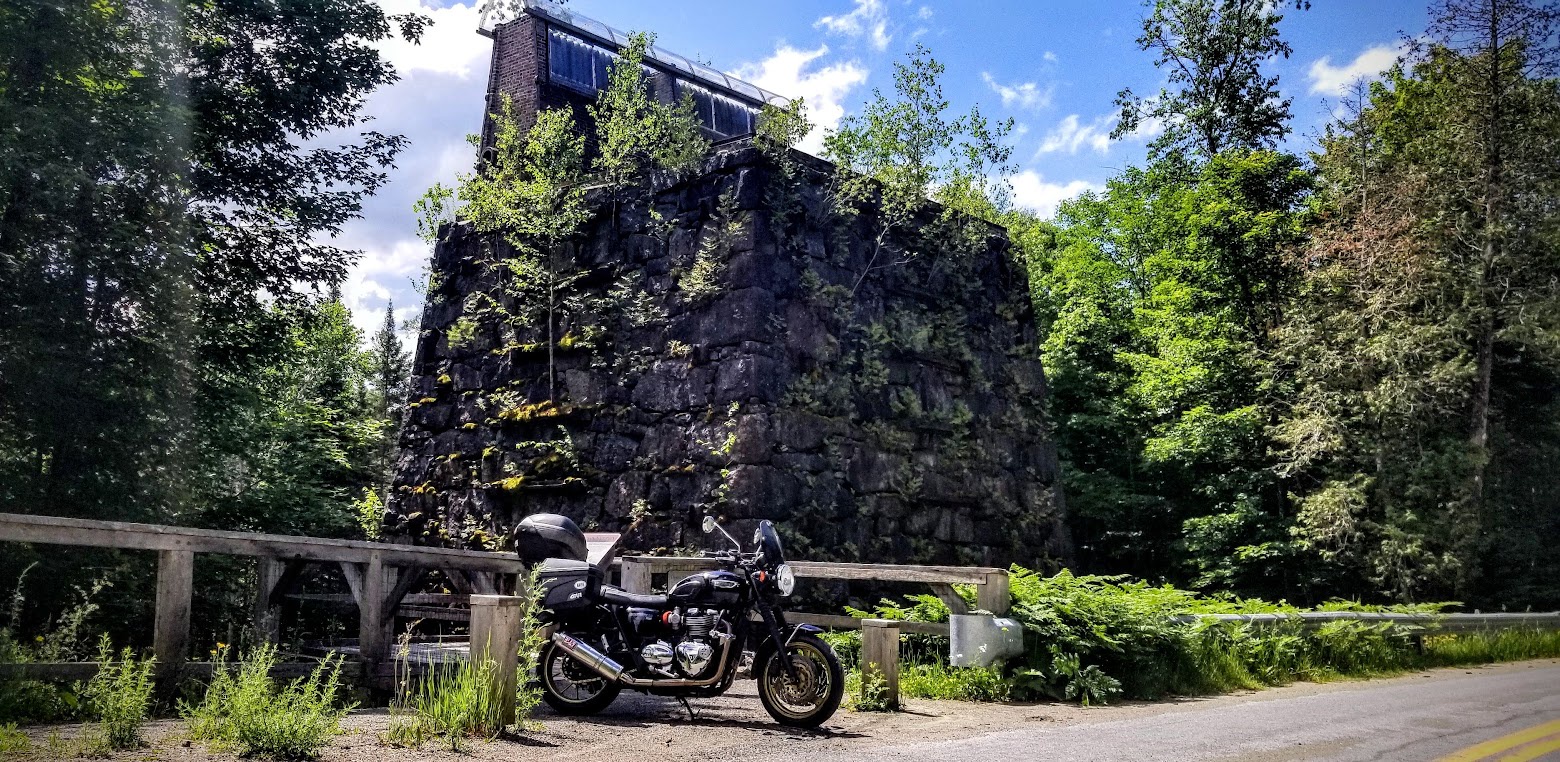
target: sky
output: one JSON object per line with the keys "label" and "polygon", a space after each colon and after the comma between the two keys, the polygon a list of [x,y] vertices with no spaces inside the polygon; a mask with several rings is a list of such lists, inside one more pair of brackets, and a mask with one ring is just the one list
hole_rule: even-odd
{"label": "sky", "polygon": [[[1111,176],[1143,159],[1149,134],[1110,140],[1115,120],[1114,99],[1123,87],[1151,96],[1165,84],[1150,55],[1135,46],[1146,10],[1140,0],[794,0],[776,3],[751,0],[570,0],[568,8],[623,30],[654,32],[659,46],[736,75],[782,95],[805,97],[817,129],[802,148],[817,148],[825,130],[861,108],[875,88],[892,89],[893,64],[922,43],[946,66],[943,85],[956,114],[978,104],[986,114],[1015,119],[1015,202],[1048,217],[1062,200],[1102,187]],[[450,183],[473,166],[474,153],[465,136],[480,129],[492,43],[477,33],[480,0],[378,0],[388,13],[421,12],[435,21],[418,46],[396,40],[382,44],[383,53],[401,75],[400,81],[373,94],[366,108],[376,131],[407,136],[412,144],[398,159],[387,185],[365,203],[363,218],[348,224],[334,242],[363,252],[342,293],[364,333],[377,330],[392,299],[399,323],[420,314],[422,301],[414,286],[431,251],[417,236],[412,204],[434,182]],[[1310,11],[1289,10],[1280,29],[1295,55],[1271,64],[1284,96],[1293,99],[1294,132],[1286,149],[1304,154],[1348,84],[1391,67],[1406,36],[1418,36],[1427,25],[1427,0],[1313,0]]]}

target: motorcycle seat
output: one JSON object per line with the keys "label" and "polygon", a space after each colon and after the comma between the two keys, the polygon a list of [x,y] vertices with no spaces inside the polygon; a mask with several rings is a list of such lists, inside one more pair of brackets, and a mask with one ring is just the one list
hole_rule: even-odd
{"label": "motorcycle seat", "polygon": [[608,585],[601,585],[599,592],[599,598],[606,603],[634,608],[641,608],[661,610],[670,608],[667,595],[643,595],[630,593],[619,588]]}

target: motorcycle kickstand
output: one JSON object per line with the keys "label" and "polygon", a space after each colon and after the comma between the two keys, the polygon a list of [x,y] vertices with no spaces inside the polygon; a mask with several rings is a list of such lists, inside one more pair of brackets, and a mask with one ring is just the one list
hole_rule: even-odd
{"label": "motorcycle kickstand", "polygon": [[688,713],[691,721],[697,721],[698,717],[696,712],[689,702],[686,697],[678,697],[679,701]]}

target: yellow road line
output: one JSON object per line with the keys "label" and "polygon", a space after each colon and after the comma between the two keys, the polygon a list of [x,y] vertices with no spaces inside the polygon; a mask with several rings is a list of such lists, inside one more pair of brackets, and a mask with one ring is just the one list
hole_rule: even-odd
{"label": "yellow road line", "polygon": [[1443,758],[1438,762],[1472,762],[1513,750],[1517,747],[1534,742],[1560,732],[1560,719],[1534,727],[1480,744]]}
{"label": "yellow road line", "polygon": [[1560,751],[1560,734],[1556,734],[1543,740],[1518,749],[1514,752],[1500,758],[1500,762],[1530,762],[1551,753]]}

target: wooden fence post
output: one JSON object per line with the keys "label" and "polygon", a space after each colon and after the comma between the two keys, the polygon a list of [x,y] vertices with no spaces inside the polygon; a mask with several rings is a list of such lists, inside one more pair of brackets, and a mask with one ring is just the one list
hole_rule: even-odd
{"label": "wooden fence post", "polygon": [[159,679],[176,679],[188,655],[190,632],[190,619],[193,588],[193,551],[165,550],[159,552],[159,557],[155,609],[154,653],[157,663],[156,669]]}
{"label": "wooden fence post", "polygon": [[862,621],[862,645],[861,656],[863,679],[870,672],[875,672],[883,680],[883,698],[890,707],[899,707],[899,663],[900,631],[898,621],[870,619]]}
{"label": "wooden fence post", "polygon": [[[371,553],[369,563],[363,567],[363,575],[360,583],[359,608],[360,619],[359,632],[360,657],[366,667],[376,666],[388,659],[393,632],[394,618],[385,616],[385,604],[391,584],[387,578],[389,570],[383,563],[382,555],[376,551]],[[372,677],[372,672],[366,669],[365,673]]]}
{"label": "wooden fence post", "polygon": [[986,574],[984,583],[977,586],[977,607],[999,617],[1007,614],[1011,604],[1009,575],[1006,571],[998,571]]}
{"label": "wooden fence post", "polygon": [[650,563],[637,558],[625,557],[622,561],[621,569],[623,589],[628,592],[636,594],[650,594],[652,586],[652,568]]}
{"label": "wooden fence post", "polygon": [[518,650],[520,646],[524,599],[517,596],[473,595],[470,599],[471,624],[470,657],[475,664],[480,659],[491,660],[495,669],[493,690],[498,691],[501,723],[506,726],[516,723],[515,699],[518,687]]}

